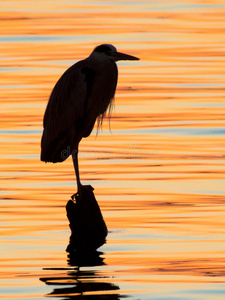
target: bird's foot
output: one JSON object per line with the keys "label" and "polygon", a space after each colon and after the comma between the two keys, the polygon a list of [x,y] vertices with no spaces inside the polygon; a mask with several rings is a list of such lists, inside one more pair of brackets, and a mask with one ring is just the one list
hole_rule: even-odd
{"label": "bird's foot", "polygon": [[76,200],[76,198],[78,195],[78,193],[76,193],[71,196],[71,200],[74,200],[72,201]]}
{"label": "bird's foot", "polygon": [[80,200],[82,197],[82,195],[83,191],[82,193],[83,185],[79,184],[78,186],[78,190],[77,195],[79,198]]}
{"label": "bird's foot", "polygon": [[72,201],[77,200],[82,198],[82,191],[83,185],[80,184],[78,187],[78,189],[77,193],[73,194],[71,197],[71,199],[74,200]]}

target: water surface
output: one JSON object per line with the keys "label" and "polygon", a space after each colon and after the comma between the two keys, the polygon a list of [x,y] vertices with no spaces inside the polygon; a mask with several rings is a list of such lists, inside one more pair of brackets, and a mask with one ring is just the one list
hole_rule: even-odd
{"label": "water surface", "polygon": [[[225,173],[225,123],[224,119],[225,59],[224,55],[225,41],[224,5],[223,1],[123,1],[33,1],[1,1],[0,9],[1,29],[0,39],[1,83],[0,166],[1,170],[0,203],[1,214],[0,289],[2,297],[6,299],[73,299],[82,297],[90,299],[225,299]],[[88,56],[95,46],[102,43],[112,43],[120,50],[141,58],[138,62],[119,62],[119,79],[110,131],[107,120],[97,138],[95,132],[87,139],[83,140],[80,147],[80,168],[82,183],[92,185],[109,230],[107,242],[93,257],[79,259],[65,252],[70,234],[65,208],[67,202],[77,189],[71,159],[61,164],[45,164],[39,161],[43,116],[50,92],[60,75],[73,63]]]}

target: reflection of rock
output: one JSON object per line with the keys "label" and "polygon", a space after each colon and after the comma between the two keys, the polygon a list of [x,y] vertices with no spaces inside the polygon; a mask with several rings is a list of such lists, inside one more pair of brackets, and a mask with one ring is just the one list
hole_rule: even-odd
{"label": "reflection of rock", "polygon": [[68,263],[70,266],[79,267],[84,267],[99,266],[104,265],[104,258],[103,258],[100,256],[104,253],[97,251],[87,252],[73,251],[72,252],[68,254]]}
{"label": "reflection of rock", "polygon": [[105,243],[105,239],[107,235],[107,228],[103,218],[99,207],[94,195],[93,191],[93,187],[89,185],[90,186],[82,186],[82,196],[75,195],[76,202],[69,200],[66,206],[67,214],[70,224],[70,228],[72,233],[70,238],[70,242],[66,250],[69,252],[76,250],[81,251],[91,251],[95,250],[101,246]]}
{"label": "reflection of rock", "polygon": [[[60,296],[65,295],[63,299],[65,300],[78,299],[84,299],[113,300],[117,300],[121,299],[119,295],[117,294],[104,294],[104,291],[118,290],[119,289],[117,286],[110,283],[86,282],[78,282],[74,287],[60,288],[54,289],[50,295]],[[101,295],[95,294],[97,293],[95,292],[100,292],[103,294]],[[95,293],[94,295],[90,295],[91,291]],[[84,295],[87,291],[89,295]],[[68,284],[71,286],[71,283]]]}
{"label": "reflection of rock", "polygon": [[[104,253],[95,251],[84,254],[78,251],[72,251],[68,256],[68,264],[72,267],[66,268],[52,268],[43,269],[49,271],[54,272],[54,275],[49,275],[45,277],[39,279],[47,285],[54,286],[54,289],[46,296],[53,296],[58,297],[65,300],[77,299],[81,299],[102,300],[118,300],[122,298],[126,298],[125,294],[123,296],[118,293],[119,287],[112,283],[106,282],[107,278],[106,276],[101,274],[101,272],[92,270],[94,269],[92,267],[89,271],[87,268],[89,265],[90,267],[104,265],[103,258],[99,257]],[[81,270],[83,266],[86,267],[85,270]],[[61,272],[68,271],[64,274]],[[59,271],[59,275],[57,275],[57,271]]]}

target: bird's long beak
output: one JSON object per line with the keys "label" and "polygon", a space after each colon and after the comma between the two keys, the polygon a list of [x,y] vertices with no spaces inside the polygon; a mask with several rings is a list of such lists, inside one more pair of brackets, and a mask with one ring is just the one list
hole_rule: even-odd
{"label": "bird's long beak", "polygon": [[123,53],[117,52],[110,54],[114,57],[115,61],[124,60],[139,60],[139,58]]}

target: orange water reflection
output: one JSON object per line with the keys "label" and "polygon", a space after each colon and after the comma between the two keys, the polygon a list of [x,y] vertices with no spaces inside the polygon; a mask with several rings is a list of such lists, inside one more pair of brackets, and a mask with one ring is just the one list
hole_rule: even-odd
{"label": "orange water reflection", "polygon": [[[131,2],[123,1],[105,2],[57,1],[54,5],[50,2],[2,1],[0,13],[1,23],[1,69],[0,154],[1,185],[0,190],[1,225],[0,276],[2,280],[0,287],[6,299],[42,298],[46,295],[56,295],[64,299],[72,299],[82,292],[94,297],[106,294],[115,300],[125,296],[129,299],[169,298],[188,299],[224,299],[225,210],[224,205],[225,184],[224,99],[224,4],[220,1],[186,1],[181,3],[177,1],[162,1],[158,3],[151,1]],[[79,279],[65,252],[70,234],[65,208],[66,203],[77,188],[71,158],[61,164],[43,164],[39,159],[43,115],[50,92],[56,81],[66,68],[89,54],[93,47],[102,42],[114,43],[118,49],[141,58],[138,63],[127,62],[119,63],[119,80],[110,132],[107,120],[97,138],[95,134],[82,141],[80,148],[80,168],[82,182],[93,185],[109,231],[108,242],[101,248],[104,264],[81,267],[80,287],[83,291],[77,291]],[[75,288],[67,291],[70,285]],[[62,289],[57,290],[58,283]]]}

